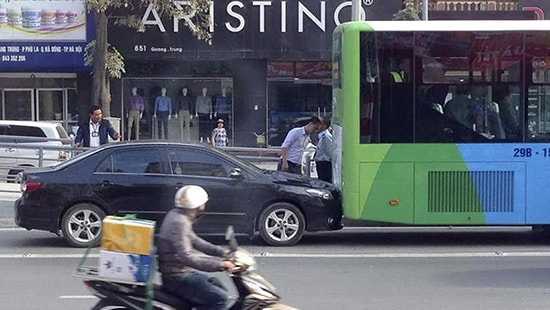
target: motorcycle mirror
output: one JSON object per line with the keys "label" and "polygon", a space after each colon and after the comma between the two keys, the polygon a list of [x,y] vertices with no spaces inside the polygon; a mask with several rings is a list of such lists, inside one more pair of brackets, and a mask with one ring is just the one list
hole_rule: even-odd
{"label": "motorcycle mirror", "polygon": [[232,237],[233,239],[234,233],[234,229],[232,225],[229,225],[226,230],[225,239],[227,241],[229,241]]}
{"label": "motorcycle mirror", "polygon": [[231,250],[232,251],[233,251],[237,250],[238,246],[234,230],[232,225],[229,225],[227,228],[225,238],[228,242],[229,240],[229,246]]}

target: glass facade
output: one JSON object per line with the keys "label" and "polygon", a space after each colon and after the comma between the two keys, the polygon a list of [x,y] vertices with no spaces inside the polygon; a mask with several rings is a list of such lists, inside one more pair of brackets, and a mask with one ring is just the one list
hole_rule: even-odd
{"label": "glass facade", "polygon": [[[233,121],[233,80],[229,78],[182,78],[155,77],[151,78],[124,78],[122,82],[122,100],[121,113],[124,117],[122,129],[124,139],[165,139],[186,142],[209,142],[212,130],[216,127],[216,122],[220,119],[224,121],[224,125],[230,137],[229,145],[232,145]],[[136,95],[142,98],[144,105],[140,114],[139,129],[136,123],[130,121],[132,112],[136,107],[131,105],[132,100]],[[167,118],[165,123],[160,117],[164,109],[158,105],[162,97],[167,98],[169,112],[166,114]],[[166,136],[164,130],[163,125],[167,125]],[[134,88],[137,94],[131,93]],[[138,130],[138,137],[135,136]],[[163,97],[163,88],[165,92]]]}

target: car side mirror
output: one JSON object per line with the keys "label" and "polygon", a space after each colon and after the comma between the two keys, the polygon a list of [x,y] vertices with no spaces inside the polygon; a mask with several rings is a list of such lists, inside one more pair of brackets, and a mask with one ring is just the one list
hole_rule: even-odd
{"label": "car side mirror", "polygon": [[244,179],[244,176],[240,168],[232,168],[230,172],[230,177],[234,179]]}

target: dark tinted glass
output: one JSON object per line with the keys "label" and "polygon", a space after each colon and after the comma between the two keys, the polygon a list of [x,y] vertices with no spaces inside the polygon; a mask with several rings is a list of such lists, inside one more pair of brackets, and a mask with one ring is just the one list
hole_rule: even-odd
{"label": "dark tinted glass", "polygon": [[221,158],[213,154],[207,152],[196,150],[191,150],[183,148],[169,149],[169,157],[172,174],[220,177],[228,177],[231,167],[228,163]]}
{"label": "dark tinted glass", "polygon": [[[139,148],[141,149],[121,150],[112,154],[110,157],[111,164],[107,158],[95,171],[102,172],[128,173],[141,174],[147,173],[150,174],[154,174],[163,173],[161,151],[154,149],[147,149]],[[103,171],[98,169],[104,169]]]}
{"label": "dark tinted glass", "polygon": [[24,126],[15,125],[11,125],[8,129],[6,134],[9,135],[17,136],[34,137],[46,137],[45,133],[43,132],[41,128],[36,127]]}

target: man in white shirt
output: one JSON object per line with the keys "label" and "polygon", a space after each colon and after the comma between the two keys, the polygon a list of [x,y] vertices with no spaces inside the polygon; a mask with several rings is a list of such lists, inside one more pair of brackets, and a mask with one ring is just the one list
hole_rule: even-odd
{"label": "man in white shirt", "polygon": [[94,104],[89,111],[90,119],[86,122],[84,122],[79,126],[75,140],[75,146],[78,147],[82,146],[87,147],[96,147],[107,143],[109,135],[113,140],[117,140],[120,138],[120,134],[114,129],[110,121],[102,118],[102,111],[100,107]]}
{"label": "man in white shirt", "polygon": [[321,125],[321,122],[319,118],[314,116],[310,120],[305,126],[293,128],[289,131],[282,144],[281,157],[277,170],[298,174],[301,174],[301,160],[303,152],[306,146],[310,141],[310,135],[318,131]]}

